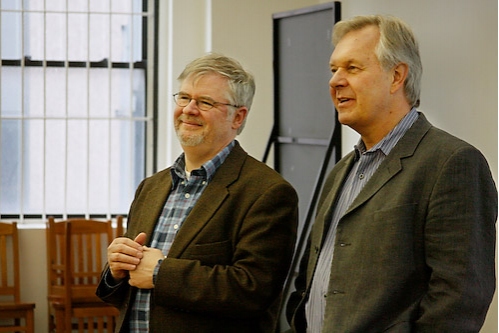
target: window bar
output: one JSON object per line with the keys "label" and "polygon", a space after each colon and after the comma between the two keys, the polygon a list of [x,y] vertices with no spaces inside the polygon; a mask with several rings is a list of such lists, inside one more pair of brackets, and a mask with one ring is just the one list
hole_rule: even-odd
{"label": "window bar", "polygon": [[45,221],[47,218],[47,186],[46,173],[47,156],[46,152],[47,142],[46,134],[47,130],[47,118],[46,120],[47,112],[47,79],[46,75],[47,69],[47,64],[46,60],[47,56],[47,21],[46,0],[44,0],[43,23],[43,34],[44,38],[43,45],[43,57],[42,61],[43,83],[43,138],[43,149],[42,160],[43,158],[42,167],[42,191],[43,195],[42,202],[42,221]]}
{"label": "window bar", "polygon": [[90,0],[88,0],[87,3],[87,51],[86,68],[86,72],[87,82],[86,80],[87,88],[87,127],[87,148],[86,146],[87,151],[86,172],[87,172],[86,193],[86,210],[85,214],[87,217],[90,210],[90,173],[90,131],[90,109],[91,105],[90,98],[90,61],[90,54],[91,42],[90,44],[91,19]]}
{"label": "window bar", "polygon": [[[168,33],[167,44],[168,42],[167,51],[167,72],[172,74],[173,70],[173,27],[174,17],[173,4],[173,0],[169,1],[167,24],[169,25],[167,29]],[[173,155],[174,127],[170,126],[172,130],[167,130],[167,160],[168,165],[171,165],[175,158]],[[168,121],[173,118],[174,109],[173,102],[171,98],[166,102],[167,110],[166,118]],[[167,79],[167,86],[168,96],[172,95],[174,87],[174,82],[171,74]],[[160,118],[158,113],[155,114],[156,120],[156,127],[159,128],[158,120]],[[153,171],[156,172],[159,167],[156,160]]]}
{"label": "window bar", "polygon": [[[146,42],[145,48],[147,53],[141,58],[151,59],[146,66],[146,73],[151,73],[146,76],[145,114],[148,119],[145,123],[145,139],[144,146],[147,151],[148,144],[152,149],[152,154],[146,155],[144,162],[144,174],[152,174],[152,171],[156,170],[158,145],[157,134],[158,130],[157,111],[158,92],[156,88],[151,89],[158,86],[158,53],[150,50],[158,50],[158,43],[157,39],[159,28],[159,1],[151,0],[145,0],[143,3],[147,20],[144,26],[146,27],[142,33],[143,38]],[[171,90],[171,85],[166,85],[166,94],[168,97]],[[154,121],[149,121],[149,117],[153,117]],[[163,3],[163,6],[170,6],[170,4]],[[168,104],[165,109],[168,114]],[[154,36],[152,39],[149,35]],[[148,134],[152,131],[152,135]],[[146,32],[151,32],[150,35]]]}
{"label": "window bar", "polygon": [[26,150],[25,146],[27,143],[25,139],[25,125],[26,121],[25,96],[25,61],[24,57],[25,51],[25,38],[24,27],[25,29],[24,21],[25,15],[24,6],[24,2],[20,2],[20,21],[21,52],[20,56],[21,64],[20,68],[21,72],[21,120],[21,124],[20,145],[21,149],[20,174],[20,203],[19,201],[20,209],[20,221],[22,224],[24,217],[25,195],[25,157],[24,155]]}
{"label": "window bar", "polygon": [[109,119],[107,120],[108,124],[108,152],[107,156],[108,158],[107,177],[108,175],[107,184],[107,209],[106,215],[109,220],[111,217],[111,195],[112,181],[111,177],[112,173],[111,171],[112,161],[112,149],[111,151],[113,134],[112,131],[113,118],[112,107],[112,87],[113,83],[112,76],[112,66],[113,60],[112,55],[113,51],[112,44],[112,11],[111,0],[108,3],[108,36],[109,51],[108,58],[109,60],[107,69],[108,77],[108,115]]}
{"label": "window bar", "polygon": [[[2,81],[3,69],[4,68],[0,67],[0,98],[2,94]],[[2,113],[2,109],[0,106],[0,139],[2,135],[3,120],[2,122],[1,120]],[[0,176],[2,173],[2,147],[3,147],[0,143]],[[4,58],[1,56],[3,55],[2,50],[2,42],[0,39],[0,58]],[[2,208],[1,204],[2,200],[2,191],[0,191],[0,209]],[[0,24],[0,38],[2,35],[2,24]],[[0,21],[3,14],[1,11],[0,16]],[[1,177],[0,180],[1,182]]]}
{"label": "window bar", "polygon": [[43,186],[42,186],[44,195],[43,198],[43,220],[47,220],[47,214],[59,214],[65,212],[53,212],[47,211],[47,198],[50,193],[49,193],[47,181],[47,155],[46,153],[48,144],[47,137],[48,126],[47,125],[47,111],[48,107],[47,98],[48,93],[47,84],[48,83],[47,78],[48,63],[47,60],[47,42],[48,38],[47,27],[47,0],[43,0],[43,57],[42,61],[43,71],[43,153]]}
{"label": "window bar", "polygon": [[64,211],[63,213],[65,218],[67,218],[68,212],[68,184],[69,174],[68,170],[69,148],[69,62],[69,13],[69,0],[66,0],[65,22],[66,38],[64,67],[65,75],[65,108],[64,112],[65,118],[65,147],[64,170]]}
{"label": "window bar", "polygon": [[[129,141],[128,145],[127,154],[129,158],[127,162],[128,166],[129,179],[134,179],[134,174],[135,172],[133,162],[132,163],[135,148],[134,139],[135,136],[134,129],[135,120],[133,100],[134,100],[134,92],[133,90],[135,77],[134,72],[134,68],[133,64],[134,60],[133,54],[134,50],[134,26],[135,12],[134,3],[130,3],[129,14],[130,26],[128,36],[125,36],[128,38],[129,52],[129,68],[128,70],[130,78],[129,83],[129,109],[126,115],[130,120],[128,123],[129,130],[128,141]],[[131,183],[129,180],[129,184]]]}

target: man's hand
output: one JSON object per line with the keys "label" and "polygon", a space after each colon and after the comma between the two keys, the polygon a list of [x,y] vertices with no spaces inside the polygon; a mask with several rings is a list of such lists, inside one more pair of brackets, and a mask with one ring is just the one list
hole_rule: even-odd
{"label": "man's hand", "polygon": [[143,245],[146,239],[146,233],[141,233],[132,241],[131,239],[124,237],[119,237],[113,240],[113,242],[108,246],[107,253],[108,263],[111,274],[116,281],[119,281],[126,277],[131,270],[135,270],[139,264],[143,256]]}
{"label": "man's hand", "polygon": [[129,284],[132,286],[143,289],[149,289],[154,288],[153,277],[154,270],[157,264],[159,259],[163,259],[165,257],[160,249],[150,248],[143,246],[142,258],[139,263],[136,267],[135,270],[131,270],[129,274],[130,274]]}

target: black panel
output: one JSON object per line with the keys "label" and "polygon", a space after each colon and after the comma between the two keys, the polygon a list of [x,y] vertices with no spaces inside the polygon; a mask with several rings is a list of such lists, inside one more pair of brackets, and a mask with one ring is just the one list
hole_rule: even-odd
{"label": "black panel", "polygon": [[[274,127],[269,143],[274,145],[274,168],[283,175],[297,190],[300,200],[300,232],[300,239],[296,249],[300,251],[313,216],[317,197],[322,185],[324,176],[341,157],[341,130],[329,92],[329,82],[331,75],[329,67],[329,61],[333,48],[331,40],[333,26],[340,18],[340,2],[333,2],[288,12],[273,14],[274,54]],[[264,159],[266,159],[269,149],[267,149]]]}
{"label": "black panel", "polygon": [[[329,83],[330,76],[329,61],[333,48],[331,40],[334,23],[340,19],[340,2],[332,2],[297,10],[273,14],[274,94],[274,125],[263,160],[267,159],[272,145],[274,149],[274,166],[297,190],[299,198],[299,232],[295,255],[291,269],[292,273],[284,287],[284,305],[292,289],[292,285],[315,212],[317,200],[326,175],[341,157],[341,128],[329,92]],[[287,325],[282,314],[278,332],[286,330]]]}

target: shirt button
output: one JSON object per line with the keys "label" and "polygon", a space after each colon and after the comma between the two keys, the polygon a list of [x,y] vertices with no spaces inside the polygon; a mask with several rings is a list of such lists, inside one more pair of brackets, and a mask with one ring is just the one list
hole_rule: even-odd
{"label": "shirt button", "polygon": [[359,175],[359,179],[364,179],[365,175],[362,173],[360,174]]}
{"label": "shirt button", "polygon": [[190,198],[190,194],[188,193],[186,193],[185,196],[185,198],[188,198],[186,199]]}
{"label": "shirt button", "polygon": [[179,226],[180,225],[176,224],[172,227],[176,230],[178,230]]}
{"label": "shirt button", "polygon": [[206,181],[204,181],[203,180],[202,185],[205,185],[206,183]]}

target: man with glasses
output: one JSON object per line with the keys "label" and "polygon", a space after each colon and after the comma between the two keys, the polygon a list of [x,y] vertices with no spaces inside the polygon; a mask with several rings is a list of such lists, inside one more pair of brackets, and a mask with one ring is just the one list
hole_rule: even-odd
{"label": "man with glasses", "polygon": [[186,67],[179,77],[180,89],[174,96],[175,101],[174,124],[183,152],[172,166],[146,179],[139,185],[129,213],[126,237],[116,238],[108,249],[108,264],[104,270],[97,293],[103,300],[116,306],[120,311],[118,332],[275,332],[282,287],[288,271],[295,245],[297,221],[297,195],[293,187],[271,168],[249,156],[234,138],[243,128],[252,103],[255,87],[252,75],[246,72],[237,61],[220,55],[210,54],[195,60]]}

